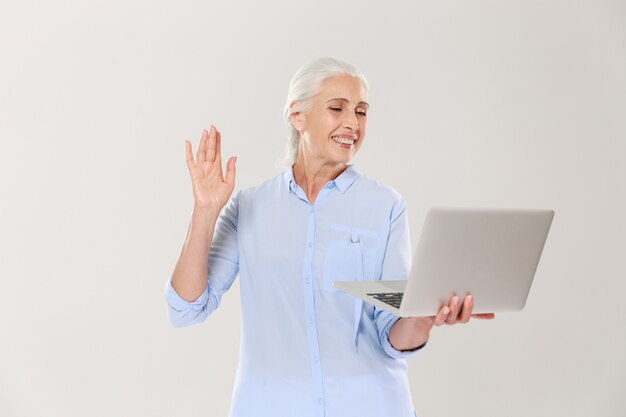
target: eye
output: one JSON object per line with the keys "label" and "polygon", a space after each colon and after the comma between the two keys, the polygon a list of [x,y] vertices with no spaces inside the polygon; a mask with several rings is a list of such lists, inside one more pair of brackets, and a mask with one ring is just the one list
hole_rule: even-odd
{"label": "eye", "polygon": [[336,107],[332,107],[329,109],[335,112],[338,112],[342,110],[341,108]]}
{"label": "eye", "polygon": [[366,116],[366,112],[361,110],[362,111],[357,111],[356,113],[361,116],[365,117]]}

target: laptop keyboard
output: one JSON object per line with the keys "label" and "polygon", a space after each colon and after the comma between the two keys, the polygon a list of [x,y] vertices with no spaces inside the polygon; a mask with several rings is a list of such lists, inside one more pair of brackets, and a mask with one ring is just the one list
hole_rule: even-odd
{"label": "laptop keyboard", "polygon": [[378,300],[383,302],[396,308],[400,308],[401,300],[402,302],[403,293],[399,292],[392,293],[368,293],[367,295],[371,296]]}

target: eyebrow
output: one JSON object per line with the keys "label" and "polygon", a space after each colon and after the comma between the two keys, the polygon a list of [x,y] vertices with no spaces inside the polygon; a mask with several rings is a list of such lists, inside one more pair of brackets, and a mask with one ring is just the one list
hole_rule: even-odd
{"label": "eyebrow", "polygon": [[[348,99],[344,98],[332,98],[327,101],[327,103],[333,101],[340,101],[349,103],[350,102]],[[368,107],[369,107],[369,104],[366,102],[362,101],[357,104],[359,105],[364,105]]]}

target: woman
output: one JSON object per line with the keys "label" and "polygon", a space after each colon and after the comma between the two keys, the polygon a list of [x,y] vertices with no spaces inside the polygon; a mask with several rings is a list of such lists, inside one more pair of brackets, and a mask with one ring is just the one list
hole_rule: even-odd
{"label": "woman", "polygon": [[[220,215],[234,188],[236,158],[229,159],[223,176],[220,147],[221,137],[215,126],[204,132],[194,161],[190,142],[186,142],[187,162],[193,185],[195,203],[188,233],[166,293],[171,321],[176,327],[201,322],[219,306],[221,297],[239,273],[242,311],[242,334],[240,359],[230,416],[306,417],[311,416],[414,416],[405,359],[425,345],[434,326],[467,322],[472,315],[472,298],[452,297],[435,317],[400,318],[333,289],[331,281],[345,279],[398,279],[409,274],[411,252],[405,202],[397,192],[366,177],[349,163],[364,142],[367,124],[367,83],[362,74],[349,64],[325,57],[308,63],[297,72],[291,82],[285,114],[290,130],[290,169],[256,187],[238,192]],[[494,315],[475,315],[483,319]]]}

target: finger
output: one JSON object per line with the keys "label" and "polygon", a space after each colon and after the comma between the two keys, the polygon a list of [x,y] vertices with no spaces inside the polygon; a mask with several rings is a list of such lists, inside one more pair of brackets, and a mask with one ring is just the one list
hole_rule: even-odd
{"label": "finger", "polygon": [[433,324],[436,326],[440,326],[445,322],[447,318],[450,313],[450,309],[448,306],[444,306],[439,312],[435,318],[434,317]]}
{"label": "finger", "polygon": [[216,148],[215,161],[215,165],[214,165],[217,170],[217,173],[221,179],[223,177],[221,153],[221,134],[217,129],[216,131]]}
{"label": "finger", "polygon": [[454,324],[456,321],[458,316],[461,309],[462,304],[461,304],[458,296],[453,296],[450,300],[449,305],[450,309],[450,313],[447,318],[446,321],[447,324]]}
{"label": "finger", "polygon": [[194,162],[192,150],[192,146],[190,141],[186,140],[185,141],[186,157],[186,161],[187,163]]}
{"label": "finger", "polygon": [[231,188],[234,187],[236,170],[236,157],[230,157],[227,163],[226,170],[226,174],[225,181]]}
{"label": "finger", "polygon": [[458,321],[463,323],[467,323],[470,319],[473,308],[473,297],[469,294],[464,297],[462,311]]}
{"label": "finger", "polygon": [[216,129],[216,157],[220,157],[221,159],[221,133],[220,131]]}
{"label": "finger", "polygon": [[206,161],[209,162],[214,162],[215,158],[217,130],[213,125],[211,125],[208,137],[208,142],[206,152]]}
{"label": "finger", "polygon": [[186,153],[186,163],[189,171],[192,177],[192,178],[196,175],[195,171],[197,168],[196,162],[194,160],[192,150],[192,146],[190,141],[185,141]]}
{"label": "finger", "polygon": [[472,314],[472,317],[477,319],[490,320],[495,318],[495,314],[493,313],[480,313],[476,314]]}
{"label": "finger", "polygon": [[197,153],[196,160],[198,164],[200,164],[205,161],[206,145],[206,141],[208,134],[207,130],[203,128],[203,130],[198,148]]}

